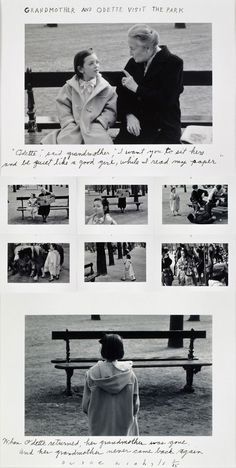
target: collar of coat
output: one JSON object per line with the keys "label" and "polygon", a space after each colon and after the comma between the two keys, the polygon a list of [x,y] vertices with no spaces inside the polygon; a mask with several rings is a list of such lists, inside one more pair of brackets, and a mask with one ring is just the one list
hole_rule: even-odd
{"label": "collar of coat", "polygon": [[[98,73],[97,76],[96,85],[87,100],[87,101],[91,99],[103,91],[107,89],[107,90],[111,88],[110,84],[102,77],[100,73]],[[80,87],[79,82],[79,78],[75,74],[72,78],[67,81],[67,84],[73,88],[80,96],[83,100],[83,94]]]}
{"label": "collar of coat", "polygon": [[[167,47],[165,46],[160,46],[161,50],[154,55],[151,60],[147,69],[145,76],[149,75],[150,71],[158,65],[156,64],[159,64],[164,63],[168,61],[171,54],[171,53]],[[140,69],[141,74],[143,73],[144,63],[136,63],[133,58],[131,58],[127,65],[132,63],[132,66],[134,66]]]}

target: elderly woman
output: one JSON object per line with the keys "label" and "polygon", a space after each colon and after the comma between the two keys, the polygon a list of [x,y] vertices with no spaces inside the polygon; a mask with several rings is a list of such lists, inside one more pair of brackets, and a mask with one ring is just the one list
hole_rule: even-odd
{"label": "elderly woman", "polygon": [[124,75],[117,89],[118,98],[117,107],[118,117],[121,121],[121,130],[115,140],[115,144],[176,144],[180,143],[181,132],[180,111],[179,97],[183,90],[183,60],[171,53],[166,46],[159,46],[159,37],[157,31],[146,25],[139,24],[133,26],[128,32],[128,42],[130,50],[131,58],[125,66]]}

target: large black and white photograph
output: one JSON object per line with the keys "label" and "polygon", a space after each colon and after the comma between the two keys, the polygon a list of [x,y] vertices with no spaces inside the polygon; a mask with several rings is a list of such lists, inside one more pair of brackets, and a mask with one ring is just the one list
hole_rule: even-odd
{"label": "large black and white photograph", "polygon": [[86,242],[84,245],[84,282],[146,282],[146,242],[113,242]]}
{"label": "large black and white photograph", "polygon": [[166,185],[162,186],[162,224],[228,224],[228,185],[221,184],[201,185],[195,184],[193,185]]}
{"label": "large black and white photograph", "polygon": [[75,436],[174,436],[212,436],[212,319],[210,315],[111,315],[97,315],[94,309],[94,315],[25,315],[25,436],[62,437]]}
{"label": "large black and white photograph", "polygon": [[25,144],[83,145],[100,144],[130,145],[143,144],[207,144],[212,143],[212,25],[208,23],[168,23],[136,24],[114,23],[76,24],[25,24],[25,117]]}
{"label": "large black and white photograph", "polygon": [[67,242],[62,244],[56,243],[8,243],[8,283],[41,283],[69,283],[70,279],[70,246]]}
{"label": "large black and white photograph", "polygon": [[148,185],[85,185],[85,224],[90,225],[127,225],[148,224]]}
{"label": "large black and white photograph", "polygon": [[228,244],[224,243],[191,243],[174,243],[170,244],[162,244],[162,259],[161,263],[162,281],[162,286],[207,286],[211,287],[228,286]]}
{"label": "large black and white photograph", "polygon": [[49,224],[69,224],[69,185],[39,185],[33,185],[8,185],[8,224],[30,225]]}

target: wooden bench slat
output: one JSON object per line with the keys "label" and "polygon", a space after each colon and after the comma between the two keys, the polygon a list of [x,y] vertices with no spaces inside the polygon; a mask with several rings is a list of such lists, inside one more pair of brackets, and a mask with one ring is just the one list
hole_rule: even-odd
{"label": "wooden bench slat", "polygon": [[115,333],[121,335],[123,339],[138,339],[136,338],[145,339],[162,339],[160,338],[166,339],[175,336],[181,337],[185,339],[194,337],[197,338],[206,338],[206,330],[193,330],[195,331],[187,330],[170,330],[166,331],[146,330],[134,330],[130,331],[126,330],[121,331],[111,330],[105,330],[97,331],[93,330],[87,331],[80,330],[82,331],[52,331],[52,340],[65,340],[66,338],[72,340],[82,339],[86,340],[91,339],[97,339],[101,338],[104,334]]}
{"label": "wooden bench slat", "polygon": [[[35,88],[51,88],[60,87],[64,85],[66,81],[74,75],[74,71],[56,72],[34,72],[28,73],[26,70],[25,75],[25,89],[26,91],[29,85]],[[212,71],[208,70],[185,70],[183,73],[183,81],[185,86],[212,86]],[[117,83],[120,82],[124,72],[118,71],[104,71],[100,74],[113,86],[117,86]]]}
{"label": "wooden bench slat", "polygon": [[[137,368],[148,368],[177,367],[181,367],[186,366],[190,367],[203,366],[209,366],[213,365],[209,362],[197,360],[190,360],[187,359],[183,360],[175,361],[171,360],[159,361],[154,360],[150,361],[142,360],[138,360],[134,362],[132,367]],[[94,361],[89,361],[85,363],[79,363],[71,362],[62,364],[55,364],[55,368],[64,370],[68,369],[81,370],[90,368],[94,365]]]}

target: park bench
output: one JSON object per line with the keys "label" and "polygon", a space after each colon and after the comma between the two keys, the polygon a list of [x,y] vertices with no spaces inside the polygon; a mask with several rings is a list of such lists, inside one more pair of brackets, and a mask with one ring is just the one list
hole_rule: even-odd
{"label": "park bench", "polygon": [[219,215],[223,215],[227,216],[228,212],[228,208],[227,206],[223,206],[219,205],[217,206],[212,208],[212,212],[215,214]]}
{"label": "park bench", "polygon": [[[64,205],[57,205],[51,204],[50,207],[50,211],[55,210],[66,210],[67,214],[67,220],[69,217],[69,196],[67,195],[63,195],[65,196],[54,196],[55,200],[66,200],[68,204]],[[22,220],[24,219],[24,215],[25,211],[29,211],[29,208],[24,205],[24,203],[27,199],[28,201],[30,197],[25,196],[22,196],[15,198],[19,201],[21,201],[21,206],[17,207],[17,211],[20,211],[22,216]]]}
{"label": "park bench", "polygon": [[[129,205],[136,205],[136,211],[139,211],[139,208],[141,204],[143,204],[144,203],[139,201],[139,196],[135,195],[136,196],[133,196],[136,200],[131,200],[127,201],[128,196],[127,198],[126,196],[126,206]],[[111,202],[109,200],[109,207],[114,205],[117,206],[118,206],[118,196],[108,195],[102,195],[102,199],[113,199],[117,201]],[[131,197],[128,198],[132,198],[132,196]]]}
{"label": "park bench", "polygon": [[[36,116],[36,110],[34,92],[34,88],[55,88],[62,87],[68,79],[69,79],[73,76],[74,72],[33,72],[31,69],[27,68],[25,75],[25,89],[27,92],[27,111],[28,117],[25,122],[25,129],[32,135],[27,137],[30,143],[40,143],[40,138],[34,133],[44,130],[50,130],[60,128],[60,125],[57,117],[40,116]],[[185,71],[183,76],[184,86],[212,86],[212,71]],[[212,126],[212,115],[182,115],[181,122],[182,128],[186,128],[188,126]],[[123,75],[122,71],[105,71],[100,74],[113,86],[116,87],[120,82]],[[114,128],[120,128],[120,122],[118,121],[114,124]]]}
{"label": "park bench", "polygon": [[98,357],[81,357],[71,358],[70,340],[100,340],[104,333],[117,333],[124,339],[133,339],[138,340],[142,339],[149,340],[167,339],[176,337],[184,339],[189,339],[189,348],[187,357],[160,357],[156,356],[151,358],[141,358],[129,357],[124,360],[133,360],[133,368],[167,368],[178,367],[183,368],[186,372],[186,383],[183,389],[186,392],[191,393],[194,391],[193,386],[193,375],[200,371],[203,366],[212,366],[210,362],[200,360],[194,356],[194,339],[206,338],[206,330],[174,330],[164,331],[156,330],[134,331],[122,331],[118,330],[100,331],[90,330],[82,331],[69,331],[67,328],[66,331],[52,331],[52,340],[64,340],[66,345],[66,354],[65,358],[51,360],[56,369],[60,369],[66,371],[66,395],[72,395],[71,383],[71,379],[75,370],[79,370],[88,369],[98,361]]}
{"label": "park bench", "polygon": [[95,282],[96,277],[98,276],[94,271],[93,267],[93,263],[92,262],[88,264],[85,264],[84,267],[84,271],[85,269],[84,276],[84,281],[87,282]]}

